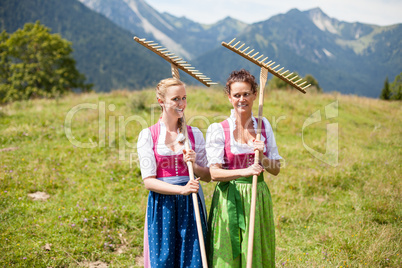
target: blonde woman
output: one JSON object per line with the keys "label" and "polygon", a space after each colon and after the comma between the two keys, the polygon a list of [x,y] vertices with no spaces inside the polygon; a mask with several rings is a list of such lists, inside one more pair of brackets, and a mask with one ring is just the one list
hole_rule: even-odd
{"label": "blonde woman", "polygon": [[199,177],[204,181],[210,181],[210,175],[206,160],[205,143],[202,132],[198,128],[187,126],[190,148],[189,152],[184,149],[184,141],[182,118],[187,104],[185,84],[177,79],[170,78],[160,81],[156,88],[157,100],[162,109],[162,114],[158,122],[154,125],[141,131],[138,141],[138,152],[142,177],[145,186],[149,191],[146,219],[144,230],[144,267],[202,267],[202,263],[191,193],[198,193],[202,225],[206,232],[206,217],[203,193],[198,179],[190,180],[186,161],[192,161],[195,175]]}

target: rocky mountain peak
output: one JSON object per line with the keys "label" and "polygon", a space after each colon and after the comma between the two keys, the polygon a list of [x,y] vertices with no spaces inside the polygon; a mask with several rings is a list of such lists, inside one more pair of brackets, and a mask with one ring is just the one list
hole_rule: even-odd
{"label": "rocky mountain peak", "polygon": [[321,9],[317,7],[306,11],[305,12],[313,23],[321,30],[325,32],[325,31],[329,32],[333,34],[339,34],[337,27],[337,26],[339,22],[336,20],[331,18],[324,13]]}

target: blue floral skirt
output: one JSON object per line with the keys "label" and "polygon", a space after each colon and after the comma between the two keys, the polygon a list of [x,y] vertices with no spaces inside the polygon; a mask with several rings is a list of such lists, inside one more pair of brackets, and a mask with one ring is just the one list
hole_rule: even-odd
{"label": "blue floral skirt", "polygon": [[[191,193],[189,196],[180,195],[165,195],[150,191],[148,198],[146,221],[144,228],[144,267],[202,267],[202,261],[192,197]],[[206,219],[205,210],[202,202],[203,200],[202,190],[200,190],[198,196],[198,201],[205,242],[206,234]],[[187,183],[180,183],[177,185],[184,185]]]}

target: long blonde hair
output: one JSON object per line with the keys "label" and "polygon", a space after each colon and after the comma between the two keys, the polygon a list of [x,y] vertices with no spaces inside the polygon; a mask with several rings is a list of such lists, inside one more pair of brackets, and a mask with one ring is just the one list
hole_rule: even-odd
{"label": "long blonde hair", "polygon": [[[169,87],[177,86],[181,86],[185,87],[185,83],[177,79],[173,78],[168,78],[160,81],[156,87],[156,95],[157,99],[162,99],[160,100],[165,101],[165,96],[167,91]],[[178,121],[178,125],[180,133],[183,133],[183,128],[182,130],[183,124],[183,118],[179,118]],[[163,108],[161,105],[161,107],[163,113]]]}

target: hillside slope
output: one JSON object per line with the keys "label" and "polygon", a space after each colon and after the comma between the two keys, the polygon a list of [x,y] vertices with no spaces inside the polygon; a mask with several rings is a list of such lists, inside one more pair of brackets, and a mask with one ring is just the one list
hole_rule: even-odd
{"label": "hillside slope", "polygon": [[[1,247],[0,266],[31,267],[63,267],[90,266],[89,262],[101,261],[111,266],[124,267],[141,266],[144,221],[148,191],[144,187],[139,169],[135,145],[141,130],[157,122],[160,109],[155,100],[155,92],[151,89],[137,92],[119,91],[110,93],[71,95],[55,100],[46,99],[17,102],[0,107],[0,217]],[[401,267],[402,241],[402,183],[400,176],[402,172],[402,107],[400,103],[336,94],[301,94],[295,91],[268,91],[264,101],[264,115],[271,123],[282,160],[279,176],[264,175],[272,195],[276,238],[276,267]],[[209,124],[220,121],[229,116],[231,106],[220,87],[213,89],[189,87],[186,120],[205,133]],[[331,148],[337,150],[338,164],[331,165],[313,156],[309,150],[327,155],[327,130],[335,128],[336,138],[337,146]],[[208,212],[216,183],[202,183]],[[47,201],[35,201],[27,195],[39,191],[49,194]],[[316,113],[315,124],[304,125]],[[254,111],[257,115],[257,104]]]}

